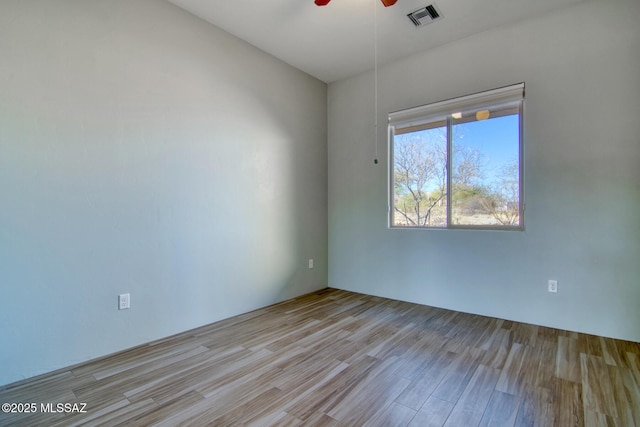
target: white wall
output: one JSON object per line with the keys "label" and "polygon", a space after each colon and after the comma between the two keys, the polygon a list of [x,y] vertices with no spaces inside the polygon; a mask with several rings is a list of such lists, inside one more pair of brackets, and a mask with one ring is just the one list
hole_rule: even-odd
{"label": "white wall", "polygon": [[[0,2],[0,385],[111,353],[327,286],[327,222],[326,85],[161,0],[24,0]],[[132,309],[117,311],[117,293],[131,292]],[[315,269],[307,269],[307,259],[315,259]]]}
{"label": "white wall", "polygon": [[[329,286],[349,290],[508,319],[619,338],[640,341],[640,25],[640,3],[635,0],[591,1],[516,25],[495,29],[412,57],[379,70],[379,123],[380,165],[373,165],[373,81],[371,72],[329,85]],[[523,81],[526,85],[525,134],[526,232],[442,231],[387,230],[386,113]],[[546,291],[547,279],[559,280],[559,294],[551,294]]]}

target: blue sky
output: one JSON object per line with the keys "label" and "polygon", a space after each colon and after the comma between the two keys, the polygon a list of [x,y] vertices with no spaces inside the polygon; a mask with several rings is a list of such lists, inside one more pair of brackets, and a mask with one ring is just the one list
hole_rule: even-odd
{"label": "blue sky", "polygon": [[519,145],[519,119],[518,115],[510,115],[492,119],[465,123],[460,125],[454,126],[454,144],[461,143],[470,148],[481,152],[483,157],[482,160],[483,169],[486,174],[485,179],[490,182],[491,175],[500,171],[501,167],[518,159]]}
{"label": "blue sky", "polygon": [[[503,167],[510,164],[517,163],[519,150],[519,116],[515,114],[486,120],[473,121],[453,126],[453,146],[462,146],[481,153],[480,166],[483,177],[478,184],[490,186]],[[446,127],[440,127],[409,133],[400,134],[395,137],[395,144],[400,144],[416,142],[416,138],[426,144],[440,146],[440,151],[446,143]],[[430,191],[436,188],[439,184],[438,178],[434,175],[428,185]],[[454,165],[457,159],[454,157]]]}

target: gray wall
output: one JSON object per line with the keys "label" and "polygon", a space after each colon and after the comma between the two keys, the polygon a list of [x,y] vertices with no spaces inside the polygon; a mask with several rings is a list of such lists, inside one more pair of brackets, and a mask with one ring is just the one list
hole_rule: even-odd
{"label": "gray wall", "polygon": [[[329,85],[329,285],[333,287],[480,314],[614,337],[640,341],[640,25],[640,3],[635,0],[592,1],[512,26],[497,28],[379,69],[379,129],[380,165],[373,165],[373,78],[371,72]],[[416,231],[387,229],[386,113],[514,83],[526,82],[525,125],[526,232],[513,232],[445,230]],[[558,279],[559,294],[547,293],[547,279]]]}
{"label": "gray wall", "polygon": [[[0,385],[134,346],[327,286],[327,222],[326,85],[269,56],[162,0],[22,0],[0,2]],[[117,293],[131,292],[132,309],[117,311]],[[308,269],[307,259],[315,259],[315,269]]]}

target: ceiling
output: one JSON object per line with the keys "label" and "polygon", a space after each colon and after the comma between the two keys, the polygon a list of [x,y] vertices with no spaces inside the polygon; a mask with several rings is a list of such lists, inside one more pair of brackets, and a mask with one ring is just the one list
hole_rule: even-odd
{"label": "ceiling", "polygon": [[[334,0],[327,6],[317,7],[312,0],[236,0],[223,2],[211,0],[168,0],[174,4],[301,70],[327,83],[345,78],[374,68],[375,39],[377,41],[378,63],[380,65],[496,27],[550,12],[585,0],[400,0],[393,6],[385,8],[379,0]],[[417,29],[406,15],[412,11],[434,3],[444,17]]]}

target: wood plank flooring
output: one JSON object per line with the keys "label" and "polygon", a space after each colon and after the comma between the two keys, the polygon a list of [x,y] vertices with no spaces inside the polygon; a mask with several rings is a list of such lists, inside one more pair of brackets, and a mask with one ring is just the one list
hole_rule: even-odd
{"label": "wood plank flooring", "polygon": [[[160,426],[189,425],[310,426],[640,426],[640,344],[468,314],[331,289],[327,289],[84,364],[0,388],[0,402],[37,403],[37,413],[27,414],[0,413],[0,425],[51,426],[109,425]],[[41,403],[86,403],[86,413],[42,413]]]}

